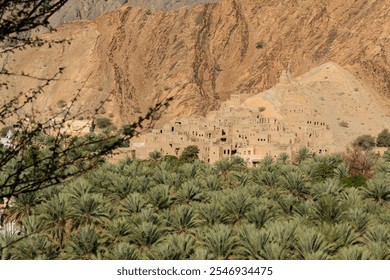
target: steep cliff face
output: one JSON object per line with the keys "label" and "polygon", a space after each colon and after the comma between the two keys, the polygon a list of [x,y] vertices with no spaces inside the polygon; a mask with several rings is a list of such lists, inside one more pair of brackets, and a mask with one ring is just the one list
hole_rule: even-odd
{"label": "steep cliff face", "polygon": [[77,20],[94,19],[102,15],[119,8],[128,2],[125,0],[107,0],[103,1],[99,0],[68,0],[68,2],[56,13],[50,18],[50,23],[56,27],[62,24]]}
{"label": "steep cliff face", "polygon": [[189,7],[200,4],[211,3],[216,3],[221,0],[166,0],[152,0],[154,1],[146,0],[127,0],[127,4],[130,6],[138,6],[147,9],[169,10],[178,9],[185,7]]}
{"label": "steep cliff face", "polygon": [[91,20],[126,5],[131,6],[137,6],[146,9],[171,10],[186,7],[190,7],[198,4],[211,3],[217,3],[219,0],[163,0],[107,0],[68,0],[68,2],[56,13],[50,18],[51,25],[56,27],[62,24],[77,20],[83,20],[87,19]]}
{"label": "steep cliff face", "polygon": [[[81,90],[80,106],[91,107],[111,93],[109,100],[104,108],[104,113],[119,123],[131,121],[157,101],[169,96],[175,96],[175,101],[164,115],[161,121],[182,115],[201,114],[216,108],[233,93],[257,93],[276,85],[283,70],[289,69],[292,76],[297,76],[320,64],[333,60],[376,90],[377,94],[390,95],[390,7],[386,1],[323,0],[318,1],[265,0],[222,0],[216,3],[208,3],[175,10],[152,10],[127,6],[92,21],[81,21],[61,26],[56,34],[45,35],[52,38],[69,38],[71,43],[11,54],[6,58],[10,67],[17,70],[47,76],[59,67],[66,67],[63,76],[46,91],[42,105],[52,107],[61,99],[69,99],[72,93]],[[10,90],[17,93],[21,86],[34,85],[35,81],[23,81]]]}

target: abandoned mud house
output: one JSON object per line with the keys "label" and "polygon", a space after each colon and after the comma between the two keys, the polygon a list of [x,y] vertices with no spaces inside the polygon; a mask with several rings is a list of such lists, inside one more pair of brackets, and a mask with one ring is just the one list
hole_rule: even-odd
{"label": "abandoned mud house", "polygon": [[230,99],[224,103],[218,111],[212,111],[205,117],[193,117],[174,121],[165,125],[160,129],[156,129],[131,141],[130,148],[136,158],[146,159],[151,151],[155,150],[159,151],[164,155],[170,155],[179,156],[186,146],[195,145],[199,147],[199,157],[202,161],[213,163],[223,158],[229,158],[233,156],[239,156],[245,159],[249,165],[255,164],[267,155],[275,158],[282,153],[286,153],[291,156],[302,147],[306,147],[319,154],[326,154],[332,152],[332,148],[326,144],[331,137],[329,133],[329,128],[325,122],[319,119],[309,118],[301,106],[291,106],[280,113],[270,106],[270,102],[259,102],[258,106],[247,106],[244,102],[254,95],[232,95]]}
{"label": "abandoned mud house", "polygon": [[286,153],[292,158],[303,146],[316,154],[323,155],[338,152],[342,152],[359,136],[366,134],[376,135],[390,124],[389,102],[367,87],[350,73],[335,63],[331,62],[319,66],[300,76],[291,79],[290,74],[284,71],[281,76],[280,82],[276,86],[258,94],[241,94],[231,95],[230,99],[221,104],[220,110],[210,112],[204,117],[193,117],[174,121],[137,138],[132,139],[130,149],[133,157],[144,159],[148,157],[149,152],[155,150],[159,151],[164,155],[172,155],[179,156],[186,146],[195,145],[200,149],[199,157],[202,161],[213,163],[223,158],[228,158],[235,155],[244,158],[249,165],[257,162],[266,156],[277,157],[282,153]]}

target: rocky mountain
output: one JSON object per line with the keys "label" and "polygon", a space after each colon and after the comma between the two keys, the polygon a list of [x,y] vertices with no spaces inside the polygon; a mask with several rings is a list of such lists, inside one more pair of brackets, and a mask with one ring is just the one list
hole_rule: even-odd
{"label": "rocky mountain", "polygon": [[296,136],[295,145],[295,151],[303,146],[320,148],[313,150],[318,152],[321,147],[326,147],[327,151],[342,152],[354,140],[363,134],[377,135],[390,124],[390,102],[335,63],[331,62],[316,67],[298,77],[292,78],[287,75],[282,75],[280,83],[268,90],[247,99],[242,106],[249,109],[256,109],[261,106],[265,108],[264,115],[279,116],[286,129],[286,132],[292,132]]}
{"label": "rocky mountain", "polygon": [[152,0],[154,1],[146,0],[127,0],[127,4],[130,6],[138,6],[147,9],[168,10],[170,10],[179,9],[184,7],[187,8],[195,5],[209,3],[216,3],[220,0]]}
{"label": "rocky mountain", "polygon": [[[153,1],[162,5],[156,6],[146,3],[150,1],[137,1],[138,7],[123,6],[119,9],[90,21],[76,21],[60,26],[55,34],[42,35],[48,39],[68,39],[65,43],[8,54],[2,58],[2,63],[15,72],[23,72],[35,77],[50,77],[60,67],[64,67],[64,72],[58,80],[50,83],[36,105],[42,111],[56,111],[60,101],[68,102],[77,91],[81,92],[77,105],[85,109],[94,108],[102,100],[108,100],[99,113],[111,118],[118,124],[126,123],[136,118],[156,102],[168,96],[176,98],[159,122],[180,116],[203,115],[216,108],[232,94],[247,93],[259,93],[277,84],[283,71],[287,69],[293,78],[321,64],[333,61],[351,73],[379,96],[390,96],[390,7],[386,1],[323,0],[317,1],[267,0],[221,0],[214,3],[197,3],[207,1],[184,1],[179,5],[172,1]],[[8,89],[8,95],[39,85],[38,79],[24,77],[9,77],[9,81],[13,86]],[[178,9],[162,10],[153,7]]]}
{"label": "rocky mountain", "polygon": [[219,0],[155,0],[149,0],[69,0],[61,9],[50,18],[51,24],[56,27],[62,24],[77,20],[82,20],[87,19],[91,20],[121,7],[124,5],[141,7],[145,9],[171,10],[206,3],[215,3]]}
{"label": "rocky mountain", "polygon": [[125,0],[69,0],[58,12],[53,15],[50,19],[51,24],[56,27],[62,24],[77,20],[90,19],[94,19],[101,15],[105,14],[119,8],[128,2]]}

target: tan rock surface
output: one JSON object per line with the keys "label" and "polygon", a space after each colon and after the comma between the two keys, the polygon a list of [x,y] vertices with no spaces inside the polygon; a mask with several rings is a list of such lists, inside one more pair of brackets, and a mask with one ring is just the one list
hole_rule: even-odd
{"label": "tan rock surface", "polygon": [[305,136],[301,139],[304,143],[309,141],[313,143],[321,142],[331,150],[341,152],[359,136],[363,134],[370,134],[375,136],[390,124],[390,104],[388,99],[379,95],[337,64],[330,62],[319,66],[289,81],[282,82],[270,89],[246,100],[243,106],[255,108],[262,106],[267,109],[262,114],[281,118],[289,130],[299,134],[300,126],[304,131],[307,121],[324,123],[331,134],[328,139],[316,139]]}
{"label": "tan rock surface", "polygon": [[[72,95],[79,90],[81,95],[78,105],[86,109],[92,108],[111,93],[109,100],[101,114],[112,118],[119,124],[131,121],[157,101],[167,96],[174,96],[175,100],[160,122],[173,118],[195,114],[204,114],[208,111],[216,108],[233,93],[258,93],[277,84],[282,72],[290,66],[291,77],[295,77],[315,67],[331,60],[352,73],[373,89],[373,95],[390,95],[390,6],[388,1],[322,0],[318,1],[266,0],[222,0],[218,3],[198,5],[190,8],[167,11],[149,10],[135,7],[125,7],[91,21],[74,22],[60,27],[56,34],[45,35],[49,38],[71,38],[71,44],[54,45],[50,48],[32,49],[2,57],[3,62],[15,72],[22,72],[35,76],[50,76],[60,67],[65,67],[64,74],[47,89],[37,104],[41,111],[56,110],[57,103],[61,100],[69,101]],[[12,77],[8,79],[13,86],[2,96],[15,94],[21,90],[40,84],[34,79]],[[348,108],[337,107],[351,113]],[[311,83],[303,79],[300,83]]]}

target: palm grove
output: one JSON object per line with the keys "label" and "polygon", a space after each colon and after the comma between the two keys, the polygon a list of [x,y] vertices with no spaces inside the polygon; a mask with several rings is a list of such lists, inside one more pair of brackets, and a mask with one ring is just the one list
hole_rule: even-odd
{"label": "palm grove", "polygon": [[[153,113],[163,108],[168,103],[159,103],[143,119],[124,127],[118,134],[88,135],[81,137],[69,137],[60,133],[48,135],[44,132],[45,120],[21,128],[16,132],[12,148],[0,147],[0,196],[8,201],[1,217],[0,259],[390,259],[390,190],[389,186],[390,150],[380,158],[372,152],[372,138],[357,139],[354,146],[343,155],[317,156],[302,148],[293,160],[283,153],[277,160],[266,157],[254,168],[247,168],[242,158],[223,159],[212,166],[197,160],[197,148],[193,146],[187,148],[180,157],[163,156],[157,151],[150,153],[150,159],[144,161],[127,159],[117,164],[104,163],[104,156],[131,138],[144,121],[153,117]],[[68,1],[0,1],[2,52],[25,47],[38,47],[46,42],[20,34],[38,26],[47,24],[48,17]],[[0,113],[0,120],[4,123],[45,90],[45,85],[53,80],[47,78],[39,89],[28,89],[13,99],[5,101]],[[2,78],[15,74],[2,69]],[[74,117],[65,114],[64,121]],[[378,136],[377,143],[383,143],[382,138]],[[1,87],[8,86],[5,79]],[[13,11],[20,11],[11,17]],[[77,94],[72,102],[77,102]],[[15,102],[22,97],[23,102]],[[61,75],[61,68],[56,75]]]}

